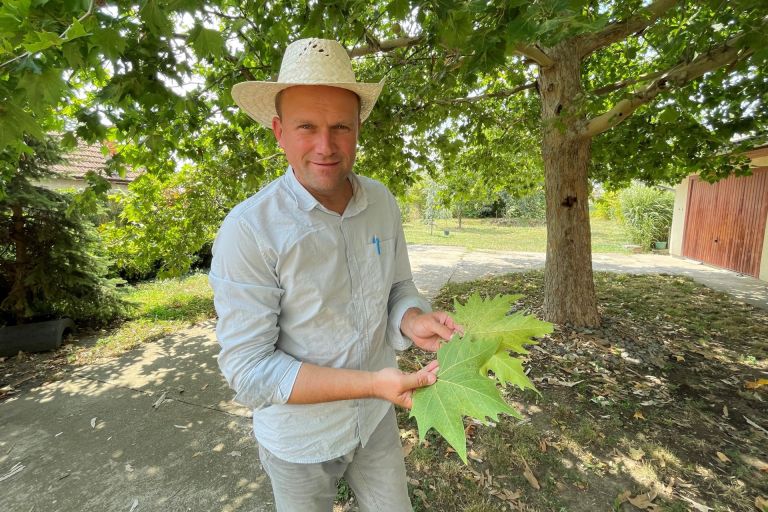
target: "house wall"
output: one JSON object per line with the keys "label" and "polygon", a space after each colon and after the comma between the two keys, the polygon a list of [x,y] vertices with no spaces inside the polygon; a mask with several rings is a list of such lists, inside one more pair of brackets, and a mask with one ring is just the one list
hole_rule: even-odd
{"label": "house wall", "polygon": [[669,248],[669,253],[678,256],[682,256],[682,247],[685,224],[685,219],[687,208],[689,185],[689,178],[685,178],[675,189],[675,195],[672,224],[670,233]]}
{"label": "house wall", "polygon": [[[83,180],[63,178],[46,178],[35,182],[45,188],[52,190],[72,189],[80,191],[86,188],[87,183]],[[111,186],[112,190],[128,190],[128,183],[115,182],[111,182]]]}

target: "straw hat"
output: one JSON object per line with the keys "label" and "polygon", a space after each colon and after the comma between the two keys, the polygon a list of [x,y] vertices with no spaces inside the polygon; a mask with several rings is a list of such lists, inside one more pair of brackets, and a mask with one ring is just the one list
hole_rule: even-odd
{"label": "straw hat", "polygon": [[347,89],[357,94],[360,99],[360,121],[364,121],[369,115],[383,87],[383,81],[378,83],[364,83],[356,82],[350,59],[345,49],[336,40],[318,39],[299,39],[288,46],[284,54],[277,82],[251,81],[236,84],[232,90],[232,96],[236,104],[252,118],[267,128],[271,128],[273,117],[277,116],[274,103],[277,93],[289,87],[299,85],[325,85]]}

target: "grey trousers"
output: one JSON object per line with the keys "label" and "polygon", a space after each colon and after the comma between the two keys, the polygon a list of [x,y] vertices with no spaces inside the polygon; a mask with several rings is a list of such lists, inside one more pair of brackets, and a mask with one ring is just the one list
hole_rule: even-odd
{"label": "grey trousers", "polygon": [[392,406],[374,432],[365,447],[360,446],[344,456],[324,462],[307,464],[286,462],[259,445],[260,462],[270,478],[278,512],[332,512],[339,479],[343,476],[355,493],[361,512],[410,512],[412,508],[408,495],[406,473],[394,408]]}

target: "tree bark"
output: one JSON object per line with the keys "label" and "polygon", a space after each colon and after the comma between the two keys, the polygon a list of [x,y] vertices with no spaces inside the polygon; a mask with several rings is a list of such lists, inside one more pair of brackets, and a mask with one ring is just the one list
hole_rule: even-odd
{"label": "tree bark", "polygon": [[539,83],[542,105],[542,151],[545,174],[547,233],[547,248],[545,268],[544,314],[546,320],[555,323],[582,326],[596,326],[600,324],[593,278],[591,251],[591,236],[588,209],[588,171],[591,155],[591,138],[580,135],[586,121],[575,112],[574,100],[582,90],[580,79],[581,65],[578,46],[571,41],[566,41],[548,51],[554,62],[550,67],[541,68]]}

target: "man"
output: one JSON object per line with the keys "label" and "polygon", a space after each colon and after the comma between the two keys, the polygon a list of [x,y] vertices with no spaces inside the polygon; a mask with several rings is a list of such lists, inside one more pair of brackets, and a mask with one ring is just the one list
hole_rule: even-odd
{"label": "man", "polygon": [[459,328],[445,312],[432,312],[413,284],[398,208],[392,195],[379,183],[352,173],[360,123],[367,118],[383,86],[356,82],[347,52],[334,40],[304,39],[287,47],[277,82],[248,82],[235,85],[232,92],[236,103],[261,124],[271,128],[290,165],[287,173],[232,210],[224,221],[215,242],[210,276],[218,317],[217,334],[221,347],[219,365],[238,401],[254,409],[253,425],[262,463],[271,480],[278,511],[331,511],[339,477],[346,477],[363,510],[411,511],[393,403],[410,409],[412,389],[435,383],[437,368],[435,360],[417,373],[405,374],[397,369],[394,349],[404,350],[412,343],[433,352]]}

